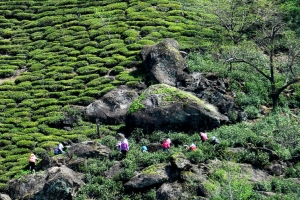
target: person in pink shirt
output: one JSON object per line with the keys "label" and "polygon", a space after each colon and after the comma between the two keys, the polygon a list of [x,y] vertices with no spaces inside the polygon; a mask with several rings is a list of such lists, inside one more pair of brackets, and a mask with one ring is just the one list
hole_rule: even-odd
{"label": "person in pink shirt", "polygon": [[29,166],[31,175],[33,173],[35,173],[35,164],[38,159],[35,155],[36,154],[32,153],[31,154],[29,158]]}
{"label": "person in pink shirt", "polygon": [[204,142],[209,139],[208,138],[208,137],[206,133],[200,132],[200,136],[203,143]]}
{"label": "person in pink shirt", "polygon": [[165,151],[169,151],[170,147],[170,142],[166,139],[165,138],[162,144],[162,150]]}

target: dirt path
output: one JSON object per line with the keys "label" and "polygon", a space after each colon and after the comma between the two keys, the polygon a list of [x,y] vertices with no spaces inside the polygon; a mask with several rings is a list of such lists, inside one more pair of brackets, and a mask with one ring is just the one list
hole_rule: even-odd
{"label": "dirt path", "polygon": [[0,79],[0,84],[1,86],[3,82],[8,81],[15,81],[21,74],[22,73],[28,70],[26,69],[19,69],[17,70],[16,70],[14,75],[12,77]]}

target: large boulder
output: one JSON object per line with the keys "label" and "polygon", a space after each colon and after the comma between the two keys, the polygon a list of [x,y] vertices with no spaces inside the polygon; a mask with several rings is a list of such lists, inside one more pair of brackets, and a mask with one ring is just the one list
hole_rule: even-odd
{"label": "large boulder", "polygon": [[282,175],[287,167],[287,164],[286,163],[281,161],[277,161],[273,160],[273,161],[264,167],[264,169],[266,169],[269,173],[269,174],[273,175],[278,176]]}
{"label": "large boulder", "polygon": [[1,194],[0,192],[0,200],[10,200],[12,199],[8,196],[10,195],[5,194]]}
{"label": "large boulder", "polygon": [[159,164],[152,165],[144,169],[141,173],[137,175],[132,178],[127,182],[124,185],[125,190],[136,190],[148,188],[155,186],[160,185],[171,180],[177,179],[179,177],[179,173],[178,170],[174,169],[170,164],[163,163]]}
{"label": "large boulder", "polygon": [[176,183],[165,183],[161,185],[158,189],[156,193],[156,199],[163,200],[172,200],[185,199],[189,199],[189,195],[186,193],[184,193],[182,188],[181,184],[174,182]]}
{"label": "large boulder", "polygon": [[99,143],[94,141],[84,141],[86,142],[76,143],[72,143],[68,148],[68,149],[67,153],[54,156],[50,157],[51,156],[44,156],[37,166],[37,170],[45,170],[52,167],[59,167],[64,165],[71,169],[78,172],[81,165],[86,165],[86,158],[92,157],[96,158],[101,157],[108,157],[111,152],[110,148]]}
{"label": "large boulder", "polygon": [[65,166],[59,167],[53,167],[46,170],[41,173],[30,175],[9,181],[9,190],[11,199],[28,200],[55,200],[59,199],[70,200],[75,196],[80,186],[84,185],[83,178],[84,180],[84,174],[78,173],[70,169]]}
{"label": "large boulder", "polygon": [[234,106],[234,98],[232,94],[228,92],[229,82],[229,78],[221,78],[214,74],[210,73],[203,73],[195,72],[190,74],[186,74],[181,78],[182,86],[179,88],[185,91],[191,92],[195,94],[199,98],[204,100],[216,106],[222,114],[227,114]]}
{"label": "large boulder", "polygon": [[224,115],[220,114],[216,107],[203,101],[190,93],[182,91],[174,87],[163,84],[156,84],[158,85],[153,85],[148,88],[131,104],[126,120],[126,124],[130,132],[135,128],[141,128],[146,133],[151,133],[156,130],[167,131],[176,131],[193,132],[216,128],[227,121],[229,119]]}
{"label": "large boulder", "polygon": [[93,141],[84,141],[86,142],[77,143],[73,144],[68,150],[67,154],[69,158],[73,158],[74,156],[79,157],[87,158],[92,157],[99,157],[103,156],[108,157],[111,152],[111,150],[106,146],[100,144],[100,143]]}
{"label": "large boulder", "polygon": [[104,176],[107,178],[112,178],[116,175],[119,174],[122,168],[122,163],[118,161],[115,161],[115,164],[106,171],[104,172]]}
{"label": "large boulder", "polygon": [[178,169],[183,170],[188,170],[192,168],[192,166],[191,162],[187,159],[183,153],[178,153],[171,156],[171,163],[177,167]]}
{"label": "large boulder", "polygon": [[86,107],[86,115],[92,119],[96,119],[97,118],[99,119],[101,123],[110,124],[115,124],[124,123],[125,119],[126,113],[131,103],[138,97],[138,93],[135,90],[128,87],[124,85],[122,85],[104,95],[101,99],[95,101]]}
{"label": "large boulder", "polygon": [[182,56],[179,50],[179,45],[177,41],[172,39],[166,39],[156,45],[144,46],[141,51],[143,62],[152,82],[160,83],[164,83],[172,86],[176,86],[179,79],[179,77],[182,72],[187,66],[185,59]]}

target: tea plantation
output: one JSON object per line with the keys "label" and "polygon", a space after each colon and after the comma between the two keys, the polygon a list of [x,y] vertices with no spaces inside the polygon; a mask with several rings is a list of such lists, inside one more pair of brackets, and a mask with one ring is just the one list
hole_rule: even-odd
{"label": "tea plantation", "polygon": [[[99,1],[64,0],[42,1],[0,1],[0,64],[0,78],[2,79],[0,87],[1,108],[0,119],[0,158],[1,162],[0,177],[0,188],[5,189],[6,182],[26,166],[28,162],[28,155],[34,148],[39,156],[57,145],[59,141],[69,140],[78,141],[97,137],[95,131],[95,124],[82,120],[70,132],[56,126],[65,118],[65,113],[75,115],[79,113],[76,106],[86,106],[104,94],[122,84],[133,85],[144,79],[144,71],[140,69],[141,61],[139,53],[142,46],[155,43],[165,38],[176,38],[184,50],[194,50],[200,48],[204,48],[209,45],[208,39],[202,39],[203,35],[210,36],[213,31],[200,26],[199,22],[201,17],[193,2],[183,1],[134,1],[107,0]],[[115,133],[117,128],[103,125],[101,131],[106,134]],[[114,80],[107,79],[108,74],[116,76]],[[132,70],[127,70],[135,66],[139,67]]]}

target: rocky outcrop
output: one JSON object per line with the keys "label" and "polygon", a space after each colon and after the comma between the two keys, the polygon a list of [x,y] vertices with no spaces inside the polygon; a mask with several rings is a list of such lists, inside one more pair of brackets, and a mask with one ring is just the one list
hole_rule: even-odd
{"label": "rocky outcrop", "polygon": [[85,166],[86,162],[86,158],[90,158],[91,157],[96,158],[104,156],[105,157],[109,156],[111,152],[111,150],[106,146],[100,144],[94,141],[84,141],[86,142],[76,143],[71,143],[73,144],[68,147],[68,152],[64,154],[60,154],[52,157],[46,156],[41,160],[37,166],[37,170],[47,170],[48,168],[55,167],[59,167],[64,165],[71,169],[75,171],[79,171],[79,169],[80,165],[84,164]]}
{"label": "rocky outcrop", "polygon": [[139,98],[134,101],[130,107],[126,120],[126,125],[129,129],[129,133],[135,128],[141,128],[146,133],[151,133],[156,130],[167,131],[177,131],[192,132],[211,129],[215,128],[228,121],[228,118],[224,115],[220,114],[217,108],[210,104],[205,102],[191,94],[165,84],[160,84],[151,86],[141,94]]}
{"label": "rocky outcrop", "polygon": [[87,142],[77,143],[72,145],[68,150],[67,154],[69,158],[72,158],[73,156],[80,157],[88,158],[91,157],[98,157],[105,156],[107,157],[111,152],[111,151],[108,147],[94,141],[85,141]]}
{"label": "rocky outcrop", "polygon": [[187,77],[184,81],[187,87],[183,88],[179,88],[186,91],[193,92],[197,97],[206,101],[216,106],[222,114],[228,114],[228,113],[234,106],[234,97],[227,92],[229,84],[229,79],[220,78],[213,74],[196,73],[192,73],[192,74],[187,75]]}
{"label": "rocky outcrop", "polygon": [[131,103],[138,97],[138,93],[135,90],[128,87],[124,85],[122,85],[106,94],[100,99],[95,101],[88,106],[86,108],[86,115],[91,118],[94,119],[98,118],[99,119],[101,123],[110,124],[115,124],[124,123],[125,121],[125,116],[128,109]]}
{"label": "rocky outcrop", "polygon": [[104,176],[108,178],[112,178],[120,172],[122,168],[122,163],[118,161],[116,161],[116,163],[106,171],[104,172]]}
{"label": "rocky outcrop", "polygon": [[269,164],[264,167],[268,172],[269,174],[273,175],[278,176],[282,175],[287,167],[287,164],[285,162],[279,161],[275,161],[275,160],[273,161]]}
{"label": "rocky outcrop", "polygon": [[163,163],[161,164],[152,165],[148,167],[141,171],[141,173],[137,175],[132,178],[127,182],[124,185],[125,190],[132,190],[143,189],[159,185],[161,184],[178,178],[179,174],[177,170],[173,168],[170,164]]}
{"label": "rocky outcrop", "polygon": [[177,167],[179,169],[184,170],[188,170],[192,168],[192,166],[191,162],[187,159],[183,153],[178,153],[171,156],[171,163]]}
{"label": "rocky outcrop", "polygon": [[0,194],[0,200],[10,200],[12,199],[8,196],[10,195],[5,194]]}
{"label": "rocky outcrop", "polygon": [[180,76],[182,72],[187,66],[185,60],[182,56],[179,50],[179,45],[177,41],[172,39],[166,39],[161,42],[155,45],[149,46],[144,46],[141,51],[143,61],[146,71],[149,75],[151,82],[158,83],[164,83],[172,86],[176,86]]}
{"label": "rocky outcrop", "polygon": [[85,174],[77,173],[70,169],[65,166],[55,167],[50,168],[43,172],[25,176],[18,179],[14,179],[9,181],[9,185],[10,197],[13,199],[18,199],[23,200],[27,199],[42,200],[55,200],[59,199],[70,200],[74,197],[80,186],[84,184],[83,179]]}
{"label": "rocky outcrop", "polygon": [[174,182],[176,183],[165,183],[161,185],[158,189],[156,193],[156,199],[163,200],[173,200],[184,199],[188,199],[189,197],[189,195],[185,193],[183,193],[183,190],[181,184]]}

